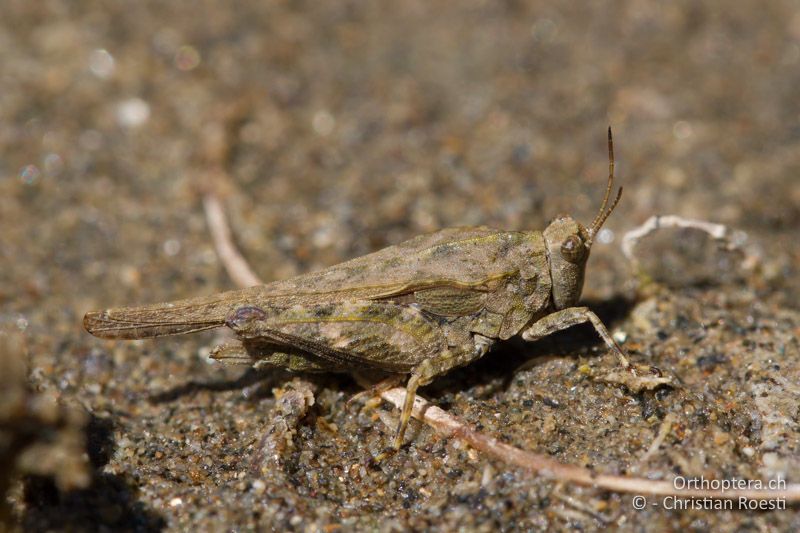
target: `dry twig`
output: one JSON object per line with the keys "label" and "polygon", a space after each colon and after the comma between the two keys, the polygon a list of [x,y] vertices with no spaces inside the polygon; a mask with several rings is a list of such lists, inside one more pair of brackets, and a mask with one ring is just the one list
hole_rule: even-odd
{"label": "dry twig", "polygon": [[659,229],[668,228],[690,228],[697,229],[706,233],[716,240],[729,239],[729,233],[728,229],[725,225],[713,223],[701,220],[683,218],[677,215],[658,215],[651,217],[644,223],[638,227],[625,233],[621,243],[621,247],[624,254],[630,261],[635,262],[636,259],[633,251],[636,245],[642,238]]}
{"label": "dry twig", "polygon": [[648,235],[660,229],[673,228],[691,228],[707,233],[711,238],[723,244],[726,250],[740,250],[743,254],[741,267],[746,270],[754,268],[760,261],[760,255],[755,248],[746,245],[747,239],[747,234],[740,230],[732,230],[727,226],[702,220],[685,218],[678,215],[659,215],[651,217],[641,225],[625,233],[620,244],[623,253],[635,268],[638,268],[639,262],[634,250],[639,241]]}
{"label": "dry twig", "polygon": [[[547,456],[522,450],[479,432],[432,404],[417,396],[414,402],[413,416],[427,423],[442,436],[459,438],[474,448],[503,461],[522,467],[544,477],[621,492],[638,494],[677,495],[688,498],[712,498],[737,499],[741,497],[760,500],[764,499],[785,498],[790,501],[800,501],[800,484],[787,484],[785,490],[680,490],[676,490],[672,481],[660,481],[594,473],[586,468],[561,463]],[[403,405],[405,389],[395,388],[383,393],[381,397],[399,408]]]}
{"label": "dry twig", "polygon": [[234,245],[230,229],[221,203],[215,195],[208,193],[203,198],[203,204],[207,221],[216,250],[228,274],[236,285],[242,288],[258,285],[262,283],[258,277],[252,270],[247,262]]}
{"label": "dry twig", "polygon": [[675,421],[675,417],[672,413],[668,413],[665,417],[660,426],[657,435],[646,452],[642,456],[639,461],[643,465],[649,458],[655,454],[669,433]]}

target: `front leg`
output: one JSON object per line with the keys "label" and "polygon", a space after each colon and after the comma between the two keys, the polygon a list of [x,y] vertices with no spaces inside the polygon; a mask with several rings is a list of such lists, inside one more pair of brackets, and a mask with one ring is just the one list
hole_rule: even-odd
{"label": "front leg", "polygon": [[673,378],[662,376],[661,371],[655,367],[649,366],[644,368],[631,364],[622,349],[613,339],[598,316],[586,307],[572,307],[549,314],[536,322],[521,335],[525,341],[534,341],[561,330],[583,323],[590,322],[611,351],[615,354],[626,372],[615,372],[606,377],[606,381],[624,385],[630,389],[636,391],[655,388],[661,385],[673,385]]}
{"label": "front leg", "polygon": [[537,321],[528,329],[522,333],[522,338],[527,341],[534,341],[570,327],[583,323],[590,322],[611,351],[615,353],[623,367],[630,369],[631,365],[621,348],[611,336],[598,316],[586,307],[572,307],[549,314]]}

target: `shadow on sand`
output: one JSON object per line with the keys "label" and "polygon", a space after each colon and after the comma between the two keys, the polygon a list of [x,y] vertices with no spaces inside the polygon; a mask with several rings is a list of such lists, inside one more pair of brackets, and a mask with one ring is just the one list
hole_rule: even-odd
{"label": "shadow on sand", "polygon": [[114,452],[113,423],[109,420],[92,416],[86,430],[88,452],[93,471],[91,485],[86,489],[63,492],[59,491],[51,478],[31,476],[25,480],[24,491],[26,511],[22,518],[22,527],[27,531],[65,530],[70,531],[161,531],[167,523],[161,516],[137,500],[134,482],[122,476],[102,472],[102,468],[108,463]]}

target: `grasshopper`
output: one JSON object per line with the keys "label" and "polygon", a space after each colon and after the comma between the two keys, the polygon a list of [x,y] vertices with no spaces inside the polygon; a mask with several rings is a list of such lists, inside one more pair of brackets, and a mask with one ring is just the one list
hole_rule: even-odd
{"label": "grasshopper", "polygon": [[[406,394],[393,444],[395,449],[401,446],[417,389],[442,374],[482,357],[496,343],[517,335],[530,342],[581,323],[589,322],[625,369],[636,375],[639,369],[632,365],[599,318],[586,307],[577,306],[582,290],[586,264],[594,238],[621,198],[621,186],[609,205],[614,178],[613,142],[610,127],[608,131],[609,174],[601,208],[588,228],[567,215],[555,218],[544,231],[505,231],[482,227],[445,229],[315,272],[285,280],[209,296],[158,304],[91,312],[84,317],[84,328],[98,338],[135,339],[196,332],[226,326],[235,332],[238,341],[215,348],[210,356],[223,362],[281,366],[294,371],[356,372],[366,369],[382,370],[398,378],[407,375]],[[648,367],[650,386],[670,382],[653,367]]]}

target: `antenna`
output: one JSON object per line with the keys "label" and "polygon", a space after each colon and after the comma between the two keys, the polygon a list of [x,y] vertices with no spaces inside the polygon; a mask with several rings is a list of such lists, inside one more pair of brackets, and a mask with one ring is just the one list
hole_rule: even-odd
{"label": "antenna", "polygon": [[607,186],[602,204],[597,215],[589,227],[588,231],[590,238],[594,236],[602,226],[605,221],[617,205],[622,195],[622,187],[620,187],[615,198],[610,207],[606,210],[613,185],[614,175],[614,164],[613,141],[611,128],[609,125],[608,132],[609,173]]}

